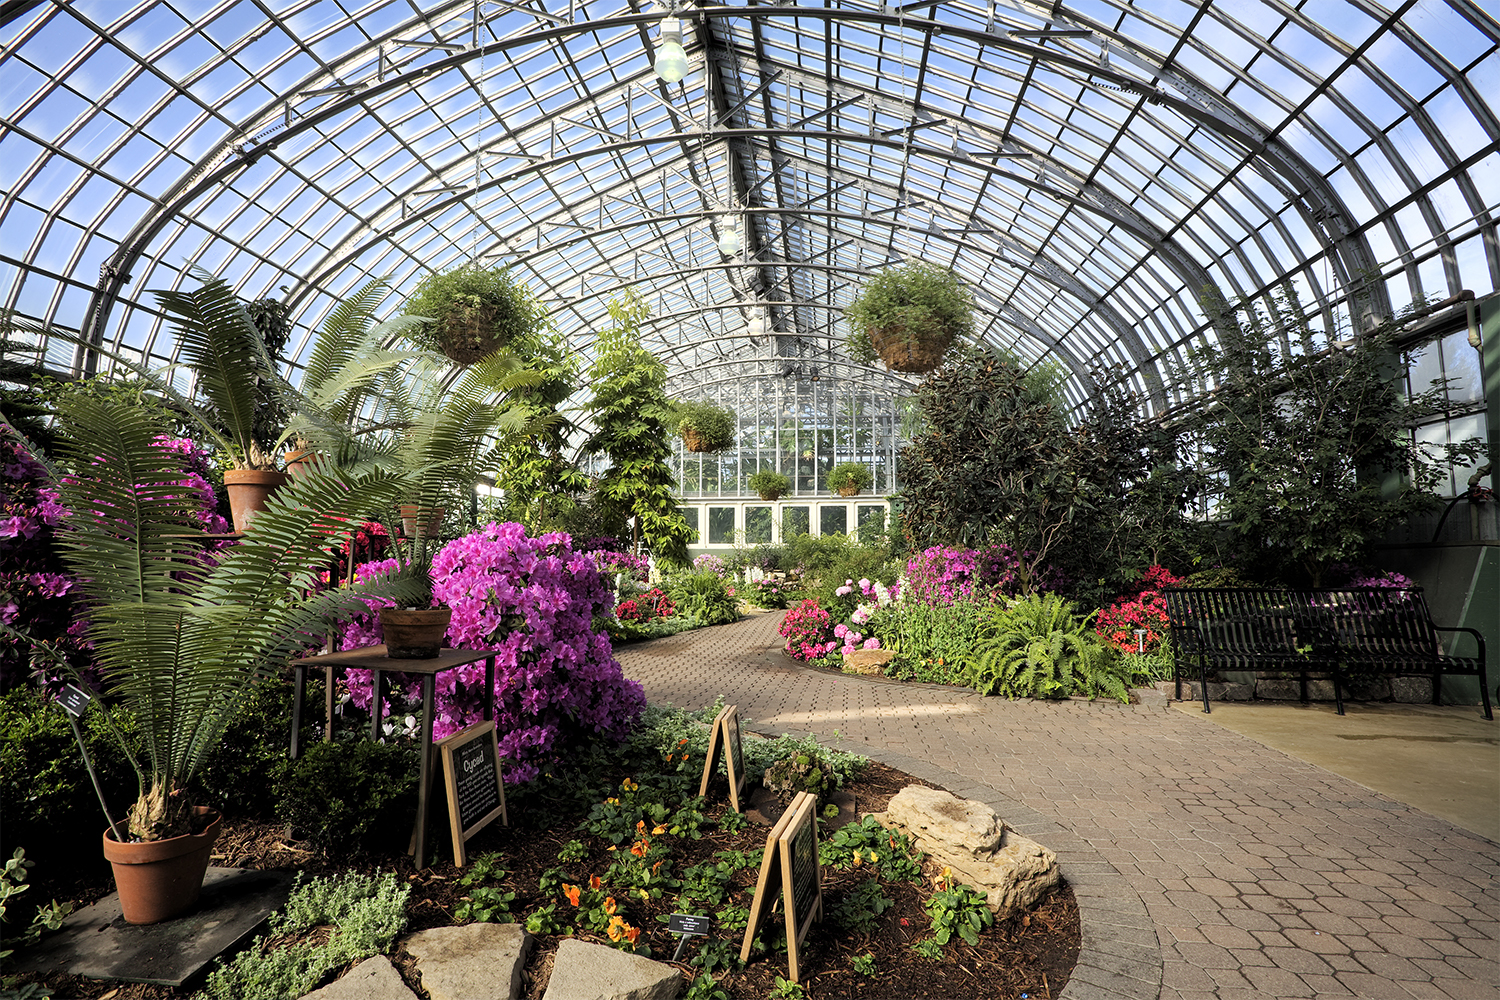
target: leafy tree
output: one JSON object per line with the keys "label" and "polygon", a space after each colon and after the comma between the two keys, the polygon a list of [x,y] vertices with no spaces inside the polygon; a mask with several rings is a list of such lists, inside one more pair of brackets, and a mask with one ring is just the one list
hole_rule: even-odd
{"label": "leafy tree", "polygon": [[614,325],[599,336],[595,362],[588,373],[595,392],[589,407],[595,429],[583,446],[586,453],[606,455],[610,461],[600,483],[602,496],[635,517],[634,543],[638,550],[642,540],[657,557],[669,563],[685,564],[691,530],[677,508],[676,483],[668,463],[671,452],[668,429],[672,424],[672,408],[665,394],[666,366],[640,342],[639,328],[649,309],[633,291],[608,306]]}
{"label": "leafy tree", "polygon": [[1018,554],[1022,590],[1031,591],[1036,574],[1076,522],[1095,511],[1099,488],[1088,476],[1094,448],[1087,434],[1069,428],[1062,415],[1052,374],[1045,370],[1023,372],[1013,358],[974,350],[932,373],[915,396],[925,427],[901,453],[904,487],[901,519],[914,548],[944,543],[974,546],[1008,543]]}
{"label": "leafy tree", "polygon": [[563,450],[576,427],[561,414],[560,406],[575,389],[579,370],[563,344],[556,337],[537,336],[525,348],[526,367],[540,375],[537,384],[511,393],[511,406],[532,425],[530,430],[507,433],[500,438],[495,455],[498,471],[496,485],[504,491],[503,519],[524,523],[535,532],[573,528],[588,506],[587,495],[593,483],[575,464],[563,456]]}
{"label": "leafy tree", "polygon": [[1333,339],[1308,316],[1291,289],[1284,289],[1265,306],[1208,299],[1205,304],[1220,331],[1218,344],[1195,351],[1184,371],[1199,386],[1210,387],[1205,404],[1186,418],[1186,429],[1197,434],[1227,478],[1220,509],[1243,567],[1265,579],[1284,577],[1289,568],[1317,587],[1331,564],[1363,561],[1375,541],[1435,500],[1434,489],[1443,469],[1476,453],[1474,445],[1450,446],[1442,459],[1425,453],[1413,445],[1406,431],[1416,417],[1442,407],[1440,389],[1425,393],[1409,402],[1402,397],[1392,323],[1348,341]]}

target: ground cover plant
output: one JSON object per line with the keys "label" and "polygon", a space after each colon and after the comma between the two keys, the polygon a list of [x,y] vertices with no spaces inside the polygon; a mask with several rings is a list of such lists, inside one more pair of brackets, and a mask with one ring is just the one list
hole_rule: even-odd
{"label": "ground cover plant", "polygon": [[[460,871],[445,856],[421,872],[398,850],[375,854],[321,851],[308,841],[288,839],[284,823],[244,820],[230,824],[217,851],[216,865],[296,868],[306,873],[296,901],[255,946],[221,967],[200,998],[272,996],[267,983],[322,983],[361,955],[383,950],[412,983],[415,964],[393,940],[403,920],[408,930],[480,921],[521,923],[538,938],[524,978],[524,997],[541,998],[555,947],[568,936],[667,961],[676,945],[664,922],[672,911],[709,916],[711,934],[693,939],[676,966],[685,975],[684,996],[736,1000],[795,994],[777,982],[787,975],[784,934],[779,916],[763,926],[750,964],[737,960],[767,831],[728,809],[722,775],[706,799],[696,795],[714,705],[695,712],[648,706],[624,743],[590,740],[528,782],[508,788],[513,827],[490,826],[470,842],[472,864]],[[1031,912],[990,926],[948,874],[928,862],[906,838],[866,818],[820,834],[825,914],[802,947],[802,996],[809,998],[983,998],[1056,995],[1065,984],[1078,949],[1076,904],[1065,886]],[[915,779],[808,737],[745,740],[747,770],[753,785],[781,761],[807,759],[822,788],[854,795],[859,811],[882,810],[890,796]],[[60,995],[117,1000],[189,1000],[189,991],[52,976],[46,983]],[[106,877],[67,883],[65,876],[37,886],[37,896],[86,904],[111,890]]]}

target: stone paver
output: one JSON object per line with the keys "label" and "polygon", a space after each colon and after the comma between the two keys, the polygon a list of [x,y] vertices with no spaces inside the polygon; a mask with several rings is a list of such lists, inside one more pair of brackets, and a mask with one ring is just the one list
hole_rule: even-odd
{"label": "stone paver", "polygon": [[416,995],[405,983],[400,974],[385,955],[376,955],[361,962],[333,983],[305,995],[304,1000],[415,1000]]}
{"label": "stone paver", "polygon": [[617,650],[617,658],[653,701],[700,708],[722,694],[761,733],[808,733],[988,804],[1019,832],[1053,849],[1080,902],[1084,943],[1078,967],[1062,996],[1074,1000],[1102,998],[1375,997],[1500,1000],[1500,845],[1233,732],[1159,705],[1010,702],[957,689],[806,670],[782,655],[778,613]]}
{"label": "stone paver", "polygon": [[565,939],[558,949],[543,1000],[676,1000],[684,984],[683,977],[675,967],[637,955],[629,954],[608,946]]}
{"label": "stone paver", "polygon": [[479,923],[462,926],[439,927],[417,932],[401,939],[400,944],[417,962],[421,986],[432,1000],[505,1000],[519,995],[522,971],[533,939],[520,925]]}

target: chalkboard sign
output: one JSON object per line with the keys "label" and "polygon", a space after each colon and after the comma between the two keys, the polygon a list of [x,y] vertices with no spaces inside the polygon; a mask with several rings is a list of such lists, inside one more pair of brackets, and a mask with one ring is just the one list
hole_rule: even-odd
{"label": "chalkboard sign", "polygon": [[466,841],[499,817],[504,826],[508,823],[498,750],[498,736],[493,722],[486,721],[465,729],[440,741],[436,747],[442,758],[456,866],[462,867],[467,864]]}
{"label": "chalkboard sign", "polygon": [[821,872],[819,867],[816,829],[817,797],[802,791],[795,798],[769,835],[741,950],[741,962],[748,961],[753,940],[780,890],[785,909],[789,980],[800,982],[799,949],[813,922],[822,916]]}
{"label": "chalkboard sign", "polygon": [[745,784],[744,760],[737,706],[731,705],[723,708],[713,721],[699,792],[700,797],[707,795],[721,749],[724,755],[729,785],[731,805],[736,812],[742,811],[740,800]]}

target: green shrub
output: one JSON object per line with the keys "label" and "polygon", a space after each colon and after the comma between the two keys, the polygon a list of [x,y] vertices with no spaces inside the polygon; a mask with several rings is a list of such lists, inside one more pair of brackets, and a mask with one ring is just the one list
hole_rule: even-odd
{"label": "green shrub", "polygon": [[525,285],[518,282],[502,267],[485,267],[477,263],[469,263],[425,277],[405,305],[404,313],[433,321],[414,328],[406,335],[415,345],[444,353],[464,363],[470,363],[503,346],[510,346],[522,355],[532,352],[531,341],[546,323],[546,310]]}
{"label": "green shrub", "polygon": [[[284,913],[271,918],[269,937],[258,937],[252,946],[212,972],[194,1000],[283,1000],[308,994],[329,972],[389,949],[406,925],[405,905],[411,889],[389,872],[372,877],[353,873],[327,878],[316,878],[303,885],[300,874]],[[272,948],[267,943],[276,937],[301,934],[323,924],[335,927],[328,941],[320,945],[304,940]]]}
{"label": "green shrub", "polygon": [[786,475],[770,470],[763,469],[758,471],[750,476],[747,482],[748,488],[762,498],[773,499],[785,494],[790,486],[790,480]]}
{"label": "green shrub", "polygon": [[878,879],[873,878],[860,883],[830,907],[830,915],[835,925],[854,934],[865,935],[873,933],[879,926],[881,915],[894,905],[894,900],[884,895]]}
{"label": "green shrub", "polygon": [[276,786],[277,816],[309,840],[317,850],[327,853],[378,849],[406,842],[416,804],[419,751],[407,743],[380,743],[357,738],[347,742],[314,743],[286,769]]}
{"label": "green shrub", "polygon": [[669,596],[676,606],[678,613],[692,616],[705,626],[731,623],[739,619],[737,598],[729,593],[731,583],[713,572],[696,572],[674,576],[669,581]]}
{"label": "green shrub", "polygon": [[828,490],[842,493],[850,487],[855,493],[870,488],[873,482],[873,477],[868,466],[862,463],[846,462],[834,466],[829,473],[826,481]]}
{"label": "green shrub", "polygon": [[[288,680],[274,680],[257,686],[228,728],[220,745],[209,755],[198,775],[198,783],[201,789],[200,804],[209,805],[228,815],[267,819],[274,817],[277,802],[275,788],[289,764],[289,738],[293,688]],[[309,679],[306,704],[313,706],[321,705],[323,686],[321,680]],[[322,728],[303,723],[303,740],[317,740]]]}
{"label": "green shrub", "polygon": [[736,423],[733,411],[722,408],[703,400],[685,400],[673,403],[671,423],[686,441],[689,436],[696,436],[699,447],[694,450],[709,452],[719,451],[733,443],[736,435]]}
{"label": "green shrub", "polygon": [[914,601],[902,601],[877,609],[868,622],[868,633],[880,639],[882,648],[896,650],[910,669],[921,663],[938,673],[947,672],[947,677],[923,677],[945,683],[964,683],[961,665],[967,663],[983,634],[986,616],[992,613],[994,606],[982,602],[959,600],[952,603],[936,606]]}
{"label": "green shrub", "polygon": [[1086,619],[1076,619],[1071,604],[1054,593],[1018,599],[1007,609],[996,609],[987,618],[983,637],[974,651],[967,683],[981,694],[997,694],[1010,698],[1064,698],[1077,693],[1092,698],[1106,695],[1128,703],[1129,674],[1116,650],[1096,636]]}

